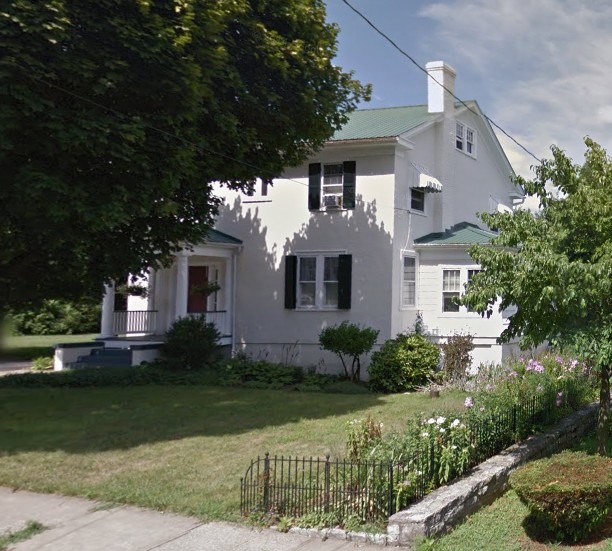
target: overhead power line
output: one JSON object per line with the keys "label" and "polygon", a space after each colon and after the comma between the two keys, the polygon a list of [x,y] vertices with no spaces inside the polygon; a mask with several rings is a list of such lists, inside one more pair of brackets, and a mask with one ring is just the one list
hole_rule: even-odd
{"label": "overhead power line", "polygon": [[[399,52],[408,59],[420,70],[424,73],[470,111],[479,117],[479,114],[460,98],[455,95],[453,91],[446,87],[433,76],[408,53],[404,50],[392,39],[360,11],[356,8],[347,0],[342,0],[349,8],[361,18],[376,32],[388,42]],[[514,143],[539,163],[543,162],[534,154],[489,117],[482,112],[482,115],[489,123],[500,131]]]}

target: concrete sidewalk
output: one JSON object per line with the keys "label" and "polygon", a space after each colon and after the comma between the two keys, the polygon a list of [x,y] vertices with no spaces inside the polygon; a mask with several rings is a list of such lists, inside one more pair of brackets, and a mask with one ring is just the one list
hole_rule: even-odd
{"label": "concrete sidewalk", "polygon": [[49,528],[28,540],[9,547],[10,551],[181,551],[301,551],[381,551],[381,546],[329,539],[325,541],[317,537],[265,530],[253,530],[243,526],[220,522],[202,523],[194,518],[124,506],[106,507],[102,504],[84,499],[0,488],[0,534],[23,529],[27,521],[38,521]]}

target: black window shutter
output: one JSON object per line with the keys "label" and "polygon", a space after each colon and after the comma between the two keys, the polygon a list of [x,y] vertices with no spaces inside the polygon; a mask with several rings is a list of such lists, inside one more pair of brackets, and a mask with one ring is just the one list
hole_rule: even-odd
{"label": "black window shutter", "polygon": [[297,256],[293,255],[287,255],[285,258],[286,263],[285,268],[285,309],[296,309],[296,300]]}
{"label": "black window shutter", "polygon": [[338,309],[351,309],[352,271],[352,255],[348,254],[339,254],[338,273]]}
{"label": "black window shutter", "polygon": [[343,208],[348,209],[355,209],[356,172],[356,161],[345,161],[343,164]]}
{"label": "black window shutter", "polygon": [[309,165],[309,176],[308,199],[308,210],[320,210],[321,206],[321,163],[313,163]]}

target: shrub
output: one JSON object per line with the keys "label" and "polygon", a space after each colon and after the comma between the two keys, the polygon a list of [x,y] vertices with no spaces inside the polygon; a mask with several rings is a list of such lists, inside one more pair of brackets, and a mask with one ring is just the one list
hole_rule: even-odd
{"label": "shrub", "polygon": [[72,302],[60,300],[45,300],[38,309],[10,313],[7,320],[12,329],[16,334],[31,335],[53,335],[89,333],[99,331],[101,306],[99,302],[88,298],[77,302]]}
{"label": "shrub", "polygon": [[218,342],[221,335],[213,323],[207,323],[204,316],[195,316],[177,319],[171,326],[165,334],[165,342],[161,350],[161,358],[170,369],[199,369],[209,366],[216,359],[219,347]]}
{"label": "shrub", "polygon": [[456,334],[447,338],[447,342],[441,345],[443,356],[443,366],[444,378],[449,381],[456,381],[466,377],[469,373],[469,369],[472,361],[471,351],[474,349],[473,340],[473,336],[469,334]]}
{"label": "shrub", "polygon": [[376,422],[368,415],[367,419],[355,419],[347,423],[347,450],[349,459],[354,460],[359,460],[363,458],[365,454],[374,446],[379,443],[382,437],[382,430],[383,424]]}
{"label": "shrub", "polygon": [[385,392],[401,392],[411,390],[416,386],[424,384],[437,368],[439,360],[439,350],[437,346],[430,342],[423,335],[398,334],[396,338],[386,341],[378,352],[374,353],[369,367],[370,385],[373,390]]}
{"label": "shrub", "polygon": [[[338,355],[342,363],[345,374],[350,380],[355,381],[360,380],[360,373],[361,367],[360,360],[360,356],[370,352],[376,341],[379,331],[372,328],[366,327],[362,328],[357,325],[345,321],[338,325],[328,327],[322,330],[319,335],[319,341],[322,348]],[[351,359],[350,371],[347,363],[347,358]]]}
{"label": "shrub", "polygon": [[511,475],[510,484],[530,510],[530,519],[537,528],[552,535],[561,540],[577,542],[583,539],[606,518],[612,506],[612,458],[575,452],[566,451],[549,458],[536,461],[521,468]]}
{"label": "shrub", "polygon": [[45,371],[49,370],[53,368],[54,360],[53,356],[41,356],[33,359],[32,368],[33,371]]}
{"label": "shrub", "polygon": [[224,363],[219,370],[220,383],[229,386],[242,386],[254,388],[280,389],[289,387],[303,382],[304,378],[303,370],[299,367],[282,364],[273,363],[263,360],[252,360],[247,357],[243,357],[239,356]]}

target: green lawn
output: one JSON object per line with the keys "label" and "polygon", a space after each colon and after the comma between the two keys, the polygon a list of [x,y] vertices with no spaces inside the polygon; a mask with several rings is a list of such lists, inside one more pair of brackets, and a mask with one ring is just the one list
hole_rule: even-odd
{"label": "green lawn", "polygon": [[[575,544],[568,546],[547,543],[529,535],[524,526],[529,511],[514,491],[510,490],[502,497],[473,515],[449,534],[436,541],[428,542],[420,547],[418,551],[522,551],[567,550],[612,551],[612,513],[601,528],[596,531],[588,541],[581,545]],[[589,453],[596,453],[597,446],[595,434],[593,432],[575,446],[575,449]]]}
{"label": "green lawn", "polygon": [[369,415],[385,424],[385,429],[399,428],[416,413],[462,407],[464,396],[458,393],[432,400],[426,394],[392,395],[340,395],[196,386],[150,386],[89,389],[0,389],[0,485],[37,491],[85,496],[108,502],[128,503],[153,508],[197,515],[203,519],[238,519],[239,482],[252,458],[264,453],[306,456],[343,456],[345,449],[345,429],[347,421]]}
{"label": "green lawn", "polygon": [[13,360],[31,360],[37,357],[53,355],[55,345],[59,343],[85,342],[90,341],[96,338],[99,334],[85,334],[81,335],[45,335],[23,336],[6,336],[0,347],[0,359],[4,360],[8,359]]}

